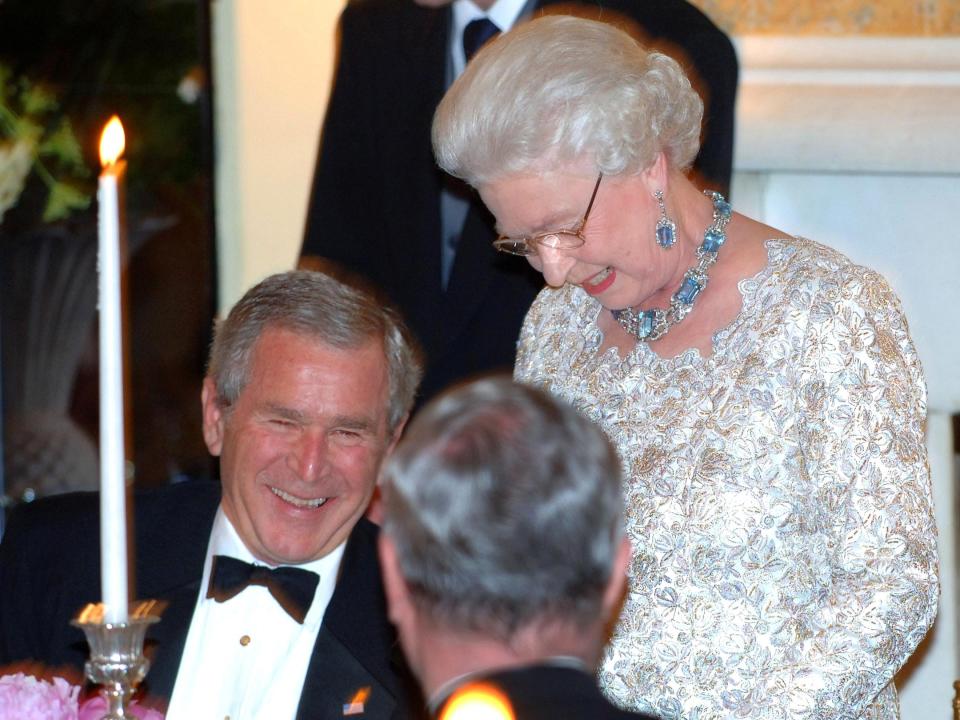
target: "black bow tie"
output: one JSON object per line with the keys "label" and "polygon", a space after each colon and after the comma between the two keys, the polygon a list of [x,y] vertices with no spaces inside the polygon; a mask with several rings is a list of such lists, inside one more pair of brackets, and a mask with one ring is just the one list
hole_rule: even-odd
{"label": "black bow tie", "polygon": [[260,585],[266,587],[278,603],[293,619],[302,624],[313,599],[319,580],[317,573],[299,568],[282,566],[275,568],[251,564],[228,556],[214,555],[209,589],[207,595],[218,602],[229,600],[250,585]]}

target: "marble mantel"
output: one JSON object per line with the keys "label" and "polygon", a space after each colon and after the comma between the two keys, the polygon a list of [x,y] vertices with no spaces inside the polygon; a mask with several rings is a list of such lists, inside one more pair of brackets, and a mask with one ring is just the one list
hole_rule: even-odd
{"label": "marble mantel", "polygon": [[751,36],[738,39],[737,46],[742,67],[735,165],[740,171],[764,170],[830,172],[946,174],[956,176],[960,168],[960,38],[794,38]]}
{"label": "marble mantel", "polygon": [[928,444],[938,522],[942,588],[940,610],[935,628],[907,671],[898,676],[904,720],[950,720],[953,679],[960,677],[956,648],[957,639],[955,450],[952,443],[951,415],[960,412],[960,334],[954,319],[960,303],[960,81],[960,38],[792,37],[752,36],[737,39],[742,71],[738,101],[734,180],[731,195],[735,208],[783,230],[822,241],[884,274],[900,296],[927,376],[929,396]]}

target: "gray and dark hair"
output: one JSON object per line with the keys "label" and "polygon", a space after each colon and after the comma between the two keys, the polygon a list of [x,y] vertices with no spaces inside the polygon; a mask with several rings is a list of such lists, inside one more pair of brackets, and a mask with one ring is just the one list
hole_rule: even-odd
{"label": "gray and dark hair", "polygon": [[623,535],[621,469],[615,450],[602,431],[572,407],[540,390],[502,378],[484,379],[456,388],[436,399],[419,412],[384,469],[384,530],[396,546],[400,568],[417,608],[450,627],[473,630],[508,640],[517,630],[542,621],[594,622],[599,616],[618,544]]}
{"label": "gray and dark hair", "polygon": [[217,323],[209,356],[207,374],[215,383],[218,403],[226,410],[233,405],[248,382],[251,356],[255,344],[267,328],[282,328],[308,336],[335,348],[354,349],[373,339],[382,341],[386,358],[390,388],[388,419],[390,431],[410,412],[423,371],[416,344],[397,311],[370,291],[322,272],[298,270],[271,275],[247,291],[231,310],[226,319]]}
{"label": "gray and dark hair", "polygon": [[549,15],[520,24],[487,45],[477,54],[443,99],[434,116],[432,139],[437,162],[444,170],[476,187],[514,173],[540,173],[583,160],[590,160],[606,175],[636,174],[648,168],[662,150],[673,168],[688,169],[697,154],[704,105],[677,62],[662,53],[647,51],[624,31],[610,24],[571,16]]}

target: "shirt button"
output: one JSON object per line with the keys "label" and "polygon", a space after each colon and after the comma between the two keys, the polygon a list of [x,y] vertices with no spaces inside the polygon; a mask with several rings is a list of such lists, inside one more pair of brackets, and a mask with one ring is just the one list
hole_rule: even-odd
{"label": "shirt button", "polygon": [[[251,639],[249,635],[242,635],[239,641],[241,645],[242,646],[246,647],[251,641]],[[229,720],[229,718],[225,719]]]}

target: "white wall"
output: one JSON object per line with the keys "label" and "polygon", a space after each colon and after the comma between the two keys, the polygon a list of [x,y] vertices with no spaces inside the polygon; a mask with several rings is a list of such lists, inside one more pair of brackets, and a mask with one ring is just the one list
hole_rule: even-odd
{"label": "white wall", "polygon": [[270,273],[294,267],[299,250],[323,112],[329,95],[335,52],[335,26],[344,0],[215,0],[212,13],[215,97],[217,237],[219,272],[219,309],[225,312],[247,288]]}

